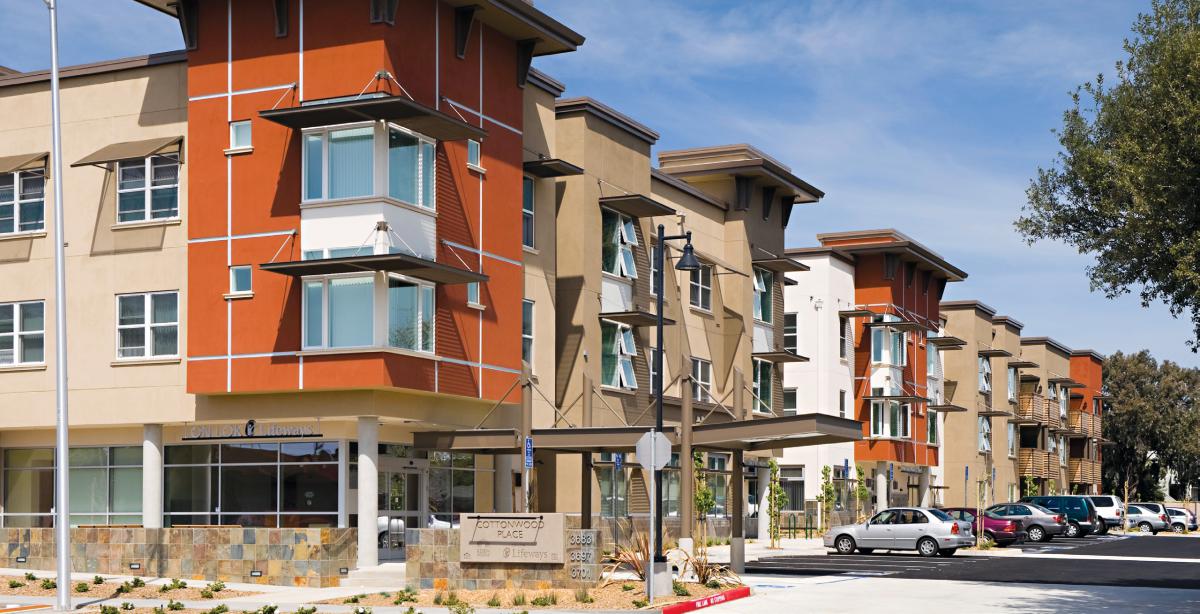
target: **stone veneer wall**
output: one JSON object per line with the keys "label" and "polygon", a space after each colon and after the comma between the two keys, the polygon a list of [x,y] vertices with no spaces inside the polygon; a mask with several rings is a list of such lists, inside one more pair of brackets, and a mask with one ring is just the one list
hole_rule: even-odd
{"label": "stone veneer wall", "polygon": [[[342,568],[353,569],[356,563],[356,529],[319,528],[301,529],[216,527],[147,529],[142,528],[96,527],[71,529],[72,570],[76,572],[129,575],[317,587],[339,586]],[[0,566],[17,569],[52,570],[56,568],[55,539],[52,528],[0,528],[7,543]],[[140,563],[140,570],[130,570],[131,563]],[[251,577],[251,571],[261,571],[261,577]],[[17,562],[18,557],[25,557],[25,562]]]}
{"label": "stone veneer wall", "polygon": [[456,529],[410,529],[406,531],[406,580],[413,588],[447,590],[486,590],[509,589],[543,590],[551,588],[579,589],[596,587],[601,578],[601,566],[599,546],[600,534],[598,530],[584,530],[567,528],[564,535],[565,564],[491,563],[460,563],[460,531]]}

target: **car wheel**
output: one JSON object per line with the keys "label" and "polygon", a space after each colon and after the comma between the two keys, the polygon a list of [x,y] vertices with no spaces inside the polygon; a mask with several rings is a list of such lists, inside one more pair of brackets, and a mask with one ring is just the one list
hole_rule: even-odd
{"label": "car wheel", "polygon": [[949,548],[943,549],[938,551],[938,555],[944,557],[949,557],[953,556],[956,552],[958,548]]}
{"label": "car wheel", "polygon": [[1109,529],[1106,521],[1102,520],[1098,522],[1098,526],[1095,532],[1095,534],[1099,536],[1106,535]]}
{"label": "car wheel", "polygon": [[989,532],[984,532],[980,539],[981,543],[988,544],[993,546],[997,545],[995,538],[993,534]]}
{"label": "car wheel", "polygon": [[835,541],[835,549],[839,554],[848,555],[853,553],[856,547],[853,538],[847,535],[841,535]]}
{"label": "car wheel", "polygon": [[871,548],[858,548],[858,552],[862,554],[868,555],[873,553],[875,549]]}
{"label": "car wheel", "polygon": [[1140,522],[1138,526],[1139,531],[1143,533],[1150,533],[1154,532],[1151,524],[1147,522]]}
{"label": "car wheel", "polygon": [[1038,526],[1034,526],[1027,529],[1027,534],[1029,541],[1036,542],[1042,542],[1047,540],[1047,535],[1043,527]]}
{"label": "car wheel", "polygon": [[1184,525],[1180,523],[1174,523],[1172,526],[1172,531],[1176,533],[1183,533],[1185,529]]}
{"label": "car wheel", "polygon": [[917,550],[919,554],[925,557],[932,557],[938,555],[939,549],[937,543],[933,538],[925,537],[918,541],[917,546]]}
{"label": "car wheel", "polygon": [[1082,532],[1081,528],[1079,524],[1075,522],[1069,522],[1066,531],[1066,536],[1072,538],[1077,538],[1082,537]]}

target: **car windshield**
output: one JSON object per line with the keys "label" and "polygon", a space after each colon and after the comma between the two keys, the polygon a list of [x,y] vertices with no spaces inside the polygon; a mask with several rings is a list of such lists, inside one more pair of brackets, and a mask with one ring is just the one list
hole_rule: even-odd
{"label": "car windshield", "polygon": [[928,513],[938,519],[944,521],[951,521],[955,520],[952,517],[941,510],[935,509],[928,509]]}
{"label": "car windshield", "polygon": [[1089,498],[1095,506],[1104,507],[1115,507],[1116,504],[1112,497],[1106,496],[1093,496]]}

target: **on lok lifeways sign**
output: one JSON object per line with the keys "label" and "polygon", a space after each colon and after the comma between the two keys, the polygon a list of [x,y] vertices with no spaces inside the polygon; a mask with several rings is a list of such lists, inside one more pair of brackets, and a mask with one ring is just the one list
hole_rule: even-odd
{"label": "on lok lifeways sign", "polygon": [[460,562],[476,562],[564,563],[564,521],[562,513],[539,513],[535,514],[475,514],[463,516],[460,525]]}
{"label": "on lok lifeways sign", "polygon": [[246,439],[303,438],[322,436],[314,425],[295,425],[261,424],[252,419],[242,425],[234,424],[188,425],[181,440]]}

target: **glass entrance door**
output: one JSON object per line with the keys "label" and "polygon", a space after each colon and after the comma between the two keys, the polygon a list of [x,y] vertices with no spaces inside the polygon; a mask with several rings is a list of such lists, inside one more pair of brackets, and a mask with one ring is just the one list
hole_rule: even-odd
{"label": "glass entrance door", "polygon": [[380,471],[379,476],[379,559],[384,560],[400,560],[404,559],[405,528],[420,528],[424,526],[420,512],[420,504],[423,498],[421,491],[422,482],[420,472],[419,471]]}

